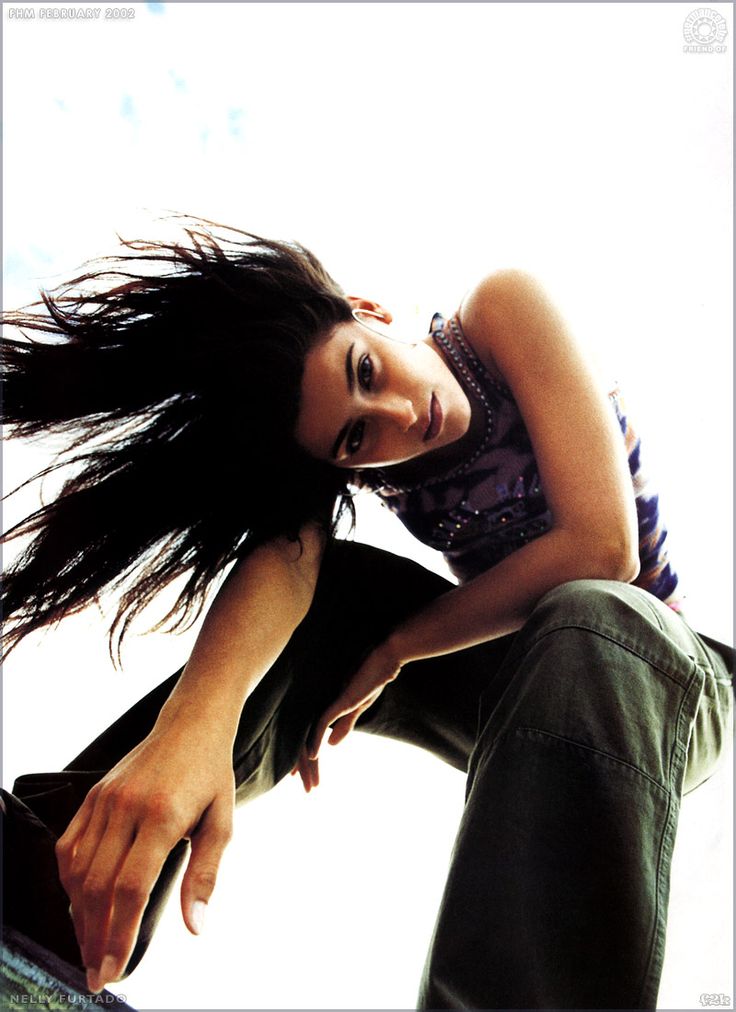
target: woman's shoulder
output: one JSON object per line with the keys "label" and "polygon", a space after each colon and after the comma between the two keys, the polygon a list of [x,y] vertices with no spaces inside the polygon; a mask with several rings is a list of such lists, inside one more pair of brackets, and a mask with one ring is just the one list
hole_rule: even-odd
{"label": "woman's shoulder", "polygon": [[501,268],[484,275],[464,295],[454,317],[468,343],[487,371],[496,379],[506,383],[506,378],[493,351],[493,334],[519,301],[530,301],[541,289],[539,283],[527,272],[517,268]]}
{"label": "woman's shoulder", "polygon": [[[538,357],[548,354],[554,345],[555,335],[563,334],[571,338],[565,319],[540,279],[525,269],[511,267],[499,269],[485,275],[467,291],[460,304],[455,317],[468,343],[491,375],[514,387],[502,363],[507,358],[510,368],[515,364],[525,374]],[[584,355],[603,389],[609,390],[616,385],[612,377],[616,375],[615,365],[599,350],[585,343]]]}

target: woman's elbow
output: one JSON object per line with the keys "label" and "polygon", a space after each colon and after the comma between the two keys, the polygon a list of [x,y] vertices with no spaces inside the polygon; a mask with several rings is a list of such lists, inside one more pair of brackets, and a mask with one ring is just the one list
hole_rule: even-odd
{"label": "woman's elbow", "polygon": [[574,567],[580,578],[607,580],[629,583],[634,582],[640,571],[640,563],[637,545],[626,531],[614,531],[614,526],[610,525],[607,529],[593,531],[577,528],[568,530],[570,558],[575,560]]}
{"label": "woman's elbow", "polygon": [[616,541],[606,543],[598,555],[598,565],[602,573],[598,578],[630,583],[636,579],[640,571],[640,562],[637,545],[632,545],[626,537]]}

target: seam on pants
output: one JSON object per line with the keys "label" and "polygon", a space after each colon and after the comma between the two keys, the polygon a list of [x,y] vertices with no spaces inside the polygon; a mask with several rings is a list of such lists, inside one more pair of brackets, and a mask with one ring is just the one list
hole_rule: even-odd
{"label": "seam on pants", "polygon": [[[665,847],[669,852],[669,861],[671,862],[674,840],[673,823],[673,796],[668,792],[666,819],[658,848],[655,899],[655,913],[652,938],[649,947],[649,955],[639,1000],[639,1006],[643,1004],[653,983],[654,966],[658,965],[656,992],[658,992],[660,983],[666,933],[666,919],[662,912],[662,890],[664,871],[663,866],[665,862]],[[656,1004],[657,994],[653,994],[653,999]],[[679,813],[679,802],[677,802],[677,810]]]}
{"label": "seam on pants", "polygon": [[[646,663],[660,672],[681,688],[685,689],[689,687],[689,680],[684,684],[657,660],[640,651],[637,647],[620,638],[592,626],[578,621],[561,624],[545,629],[529,643],[527,653],[545,638],[553,633],[564,630],[579,630],[589,632],[619,646],[642,660]],[[683,656],[692,664],[696,663],[692,656],[682,651]],[[526,655],[517,662],[522,663]],[[682,649],[674,645],[674,649]]]}
{"label": "seam on pants", "polygon": [[593,747],[589,745],[546,730],[541,728],[526,725],[515,728],[515,734],[529,732],[540,735],[588,752],[601,757],[611,762],[635,772],[652,784],[660,792],[668,794],[669,789],[657,781],[647,773],[634,764],[603,750]]}
{"label": "seam on pants", "polygon": [[[681,690],[681,698],[674,724],[674,738],[668,759],[668,773],[669,787],[665,788],[667,799],[665,822],[660,836],[657,855],[654,919],[649,943],[647,964],[643,976],[638,1008],[647,1000],[651,991],[655,992],[652,1000],[656,1003],[656,993],[662,968],[666,923],[662,909],[662,897],[665,871],[664,866],[671,861],[676,827],[672,822],[679,811],[679,797],[675,797],[673,781],[680,771],[684,777],[690,735],[683,741],[681,735],[685,707],[691,697],[693,686],[699,671],[703,671],[694,658],[675,645],[690,670],[683,681],[673,675],[657,661],[643,654],[640,650],[616,637],[581,622],[569,622],[545,629],[530,642],[521,657],[513,659],[517,670],[526,660],[531,650],[550,634],[565,629],[575,629],[589,632],[618,646],[659,672]],[[479,704],[478,732],[474,749],[470,758],[466,791],[466,802],[478,771],[479,746],[493,714],[488,714],[481,727],[483,695]],[[483,750],[483,757],[487,759],[495,744]],[[693,709],[693,720],[698,708],[699,694]],[[496,740],[501,740],[507,732],[502,732]],[[646,778],[659,787],[652,778]],[[637,767],[631,767],[642,773]]]}
{"label": "seam on pants", "polygon": [[[588,755],[597,762],[601,759],[614,764],[621,775],[632,775],[643,779],[654,788],[664,803],[665,809],[656,847],[656,862],[653,872],[653,905],[651,929],[646,946],[646,952],[641,974],[638,999],[633,1008],[656,1008],[657,993],[662,966],[666,926],[663,898],[665,868],[671,860],[674,835],[673,819],[679,809],[679,801],[672,786],[666,788],[637,767],[605,752],[542,729],[524,725],[502,733],[495,745],[514,737],[522,739],[526,736],[538,735],[558,747],[567,747]],[[679,724],[696,672],[694,671],[689,687],[684,693],[675,721]],[[679,738],[675,735],[673,751],[682,750]]]}
{"label": "seam on pants", "polygon": [[647,606],[648,610],[653,617],[661,631],[666,632],[665,628],[661,620],[661,618],[654,607],[651,604],[649,600],[648,601],[645,595],[643,599],[643,603]]}
{"label": "seam on pants", "polygon": [[[525,725],[514,729],[514,734],[519,736],[531,733],[601,757],[624,769],[628,769],[642,777],[664,795],[666,800],[666,811],[657,849],[657,856],[652,929],[648,947],[648,956],[642,977],[642,983],[637,1007],[649,1007],[650,992],[652,1002],[656,1003],[656,993],[651,993],[658,989],[662,966],[666,933],[666,921],[662,898],[665,886],[666,866],[670,867],[676,830],[673,819],[679,811],[679,799],[671,782],[676,773],[674,755],[670,756],[669,769],[670,787],[663,786],[641,769],[604,751],[536,727]],[[683,720],[684,711],[699,669],[693,660],[693,670],[687,686],[683,692],[677,714],[672,753],[680,753],[683,757],[680,763],[684,774],[687,752],[677,732]],[[499,739],[507,738],[507,734],[502,734]]]}
{"label": "seam on pants", "polygon": [[[666,917],[662,913],[663,878],[665,874],[664,864],[668,865],[670,872],[680,806],[680,798],[671,782],[670,788],[667,793],[668,798],[666,819],[658,850],[657,868],[656,905],[654,933],[649,950],[649,960],[640,997],[640,1004],[644,1002],[650,990],[658,991],[663,963],[666,934]],[[679,752],[679,771],[684,779],[689,740],[683,743],[679,734],[683,720],[685,708],[690,696],[700,668],[693,659],[691,674],[680,701],[675,730],[675,738],[670,759],[670,782],[678,772],[674,765]],[[693,721],[697,712],[704,682],[701,678],[699,693],[693,709]],[[656,988],[652,987],[652,977],[656,965]],[[667,885],[669,900],[669,879]],[[657,993],[652,998],[656,1002]],[[668,853],[665,862],[665,849]]]}
{"label": "seam on pants", "polygon": [[[545,629],[527,644],[521,656],[512,658],[510,654],[504,662],[503,666],[512,661],[517,671],[526,661],[531,651],[548,636],[562,630],[571,630],[586,631],[620,647],[638,658],[656,670],[683,691],[683,700],[691,686],[694,673],[698,666],[694,658],[683,652],[683,655],[691,669],[684,683],[674,676],[664,667],[624,641],[583,623],[575,623],[571,622]],[[475,743],[468,761],[468,782],[466,794],[470,789],[475,775],[473,757],[477,752],[492,717],[493,711],[484,716],[483,711],[483,702],[485,691],[479,697],[477,714]],[[681,715],[681,708],[677,718],[677,726],[679,726]],[[672,761],[670,755],[670,778],[672,770]],[[683,745],[687,753],[687,741]]]}

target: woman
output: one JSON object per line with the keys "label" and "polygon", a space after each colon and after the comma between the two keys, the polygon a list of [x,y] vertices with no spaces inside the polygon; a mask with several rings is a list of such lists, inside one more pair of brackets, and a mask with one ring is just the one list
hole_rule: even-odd
{"label": "woman", "polygon": [[[390,312],[369,299],[346,297],[308,250],[193,221],[188,244],[137,243],[113,270],[90,271],[44,301],[47,314],[10,313],[9,322],[54,336],[45,342],[8,341],[5,415],[20,435],[59,431],[69,436],[77,469],[54,499],[10,533],[36,535],[7,577],[4,601],[12,646],[27,633],[84,606],[108,588],[122,591],[112,638],[172,579],[188,574],[174,622],[187,618],[228,563],[236,563],[212,604],[187,666],[139,703],[58,775],[22,777],[15,788],[57,836],[58,866],[91,990],[117,979],[141,957],[173,869],[192,842],[180,899],[186,926],[198,932],[231,829],[234,796],[245,801],[297,769],[308,791],[318,783],[318,752],[328,724],[335,744],[355,726],[420,744],[469,774],[466,806],[419,996],[419,1007],[654,1007],[662,958],[671,851],[680,795],[711,775],[730,709],[730,680],[719,648],[693,632],[677,613],[677,580],[668,560],[657,500],[644,486],[636,437],[616,393],[607,396],[540,287],[520,271],[497,272],[470,291],[453,320],[434,319],[429,337],[411,346],[386,335]],[[334,539],[335,524],[355,485],[375,490],[418,536],[445,554],[461,583],[456,587],[397,557]],[[60,917],[47,944],[68,952],[70,932]]]}

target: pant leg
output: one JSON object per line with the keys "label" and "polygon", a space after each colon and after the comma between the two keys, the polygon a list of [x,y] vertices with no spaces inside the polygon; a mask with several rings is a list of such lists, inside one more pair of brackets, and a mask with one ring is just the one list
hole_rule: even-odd
{"label": "pant leg", "polygon": [[579,581],[556,588],[542,599],[481,696],[477,740],[469,765],[465,809],[453,851],[449,874],[421,982],[418,1005],[422,1009],[655,1009],[663,958],[671,860],[681,795],[710,776],[721,748],[731,706],[731,683],[724,662],[672,611],[638,588],[604,581]]}
{"label": "pant leg", "polygon": [[[246,701],[232,752],[239,803],[263,794],[291,771],[314,722],[337,695],[362,660],[403,618],[452,586],[412,561],[359,544],[339,541],[331,544],[322,566],[312,608],[273,667]],[[177,672],[142,699],[84,750],[62,772],[33,774],[18,778],[12,791],[30,810],[24,824],[17,805],[11,805],[15,841],[34,838],[33,853],[43,849],[47,894],[56,898],[54,918],[44,916],[42,905],[35,903],[38,924],[28,920],[22,897],[30,892],[25,886],[18,889],[14,909],[6,910],[9,923],[15,924],[69,961],[81,963],[53,857],[54,840],[61,835],[91,787],[151,731],[161,707],[182,673]],[[361,716],[357,729],[401,739],[427,749],[459,769],[465,770],[476,737],[478,696],[510,646],[511,637],[455,654],[407,666],[400,679],[388,685],[375,705]],[[146,909],[138,941],[126,971],[130,973],[145,952],[176,874],[186,856],[188,845],[182,840],[169,856]],[[35,857],[23,876],[17,875],[24,847],[19,841],[9,859],[6,875],[35,881],[39,864]]]}
{"label": "pant leg", "polygon": [[[364,659],[403,619],[452,587],[451,583],[409,560],[356,542],[333,542],[323,564],[311,609],[278,659],[247,700],[236,735],[233,756],[238,803],[249,801],[271,788],[292,769],[311,728]],[[464,772],[476,738],[478,701],[491,673],[497,669],[514,639],[510,636],[457,653],[410,664],[358,721],[357,730],[389,736],[423,747]],[[77,756],[63,772],[83,776],[86,789],[134,747],[151,731],[160,709],[181,674],[180,670],[149,693]],[[64,830],[66,809],[76,810],[87,791],[75,787],[69,800],[63,802],[64,814],[48,811],[58,833]],[[33,790],[34,775],[21,778],[25,788]]]}

